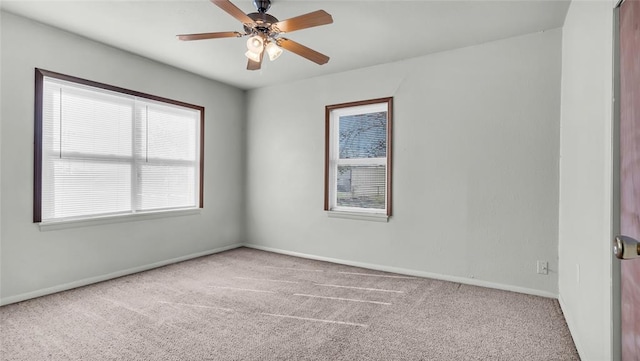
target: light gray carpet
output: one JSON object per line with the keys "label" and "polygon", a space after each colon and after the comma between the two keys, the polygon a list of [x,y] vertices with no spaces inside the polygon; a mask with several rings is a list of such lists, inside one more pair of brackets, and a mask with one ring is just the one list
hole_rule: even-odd
{"label": "light gray carpet", "polygon": [[0,347],[2,360],[346,360],[545,360],[580,360],[556,300],[435,280],[411,277],[292,257],[245,248],[241,248],[125,277],[0,308]]}

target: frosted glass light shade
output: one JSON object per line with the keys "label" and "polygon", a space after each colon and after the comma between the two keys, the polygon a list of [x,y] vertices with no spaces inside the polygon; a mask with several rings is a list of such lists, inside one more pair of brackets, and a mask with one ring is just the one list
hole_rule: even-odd
{"label": "frosted glass light shade", "polygon": [[269,42],[265,48],[269,56],[269,60],[273,61],[275,60],[282,54],[283,50],[273,42]]}
{"label": "frosted glass light shade", "polygon": [[251,60],[256,62],[260,62],[260,53],[257,53],[250,50],[248,50],[245,54],[245,56]]}
{"label": "frosted glass light shade", "polygon": [[250,37],[247,41],[247,46],[248,50],[258,54],[262,52],[264,43],[262,37],[258,36],[259,35],[255,35]]}

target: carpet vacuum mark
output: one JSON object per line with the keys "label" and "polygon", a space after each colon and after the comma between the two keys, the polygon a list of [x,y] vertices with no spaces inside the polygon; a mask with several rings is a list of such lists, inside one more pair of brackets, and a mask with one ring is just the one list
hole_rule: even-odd
{"label": "carpet vacuum mark", "polygon": [[570,334],[556,300],[541,297],[423,278],[398,275],[288,256],[246,248],[240,248],[80,288],[6,306],[0,307],[0,360],[11,360],[146,360],[320,360],[325,361],[392,360],[527,360],[562,361],[579,360]]}

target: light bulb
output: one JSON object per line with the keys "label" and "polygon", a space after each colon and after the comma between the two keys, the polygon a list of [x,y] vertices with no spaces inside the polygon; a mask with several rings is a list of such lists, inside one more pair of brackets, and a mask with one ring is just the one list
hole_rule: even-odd
{"label": "light bulb", "polygon": [[263,38],[257,35],[255,35],[250,37],[247,41],[247,46],[248,50],[255,52],[253,53],[258,53],[262,52],[263,48]]}
{"label": "light bulb", "polygon": [[269,60],[273,61],[275,60],[282,54],[283,50],[273,42],[269,42],[266,46],[266,50],[269,56]]}
{"label": "light bulb", "polygon": [[260,62],[261,60],[260,53],[257,53],[250,50],[248,50],[245,54],[246,57],[255,62]]}

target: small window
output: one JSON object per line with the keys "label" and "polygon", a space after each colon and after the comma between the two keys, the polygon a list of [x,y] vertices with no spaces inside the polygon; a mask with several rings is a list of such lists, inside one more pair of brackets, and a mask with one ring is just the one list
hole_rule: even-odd
{"label": "small window", "polygon": [[203,107],[162,98],[39,69],[36,68],[34,222],[47,222],[73,220],[147,212],[155,212],[202,207],[202,166],[204,111]]}
{"label": "small window", "polygon": [[351,213],[391,215],[391,139],[392,117],[392,98],[379,99],[326,106],[325,195],[324,210]]}

